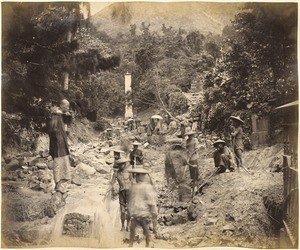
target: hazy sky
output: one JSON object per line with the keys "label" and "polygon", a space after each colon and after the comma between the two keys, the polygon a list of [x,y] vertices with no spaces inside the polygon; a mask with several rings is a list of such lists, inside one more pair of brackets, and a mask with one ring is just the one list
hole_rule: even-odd
{"label": "hazy sky", "polygon": [[95,14],[110,4],[112,4],[112,2],[90,2],[91,8],[91,15],[94,15]]}

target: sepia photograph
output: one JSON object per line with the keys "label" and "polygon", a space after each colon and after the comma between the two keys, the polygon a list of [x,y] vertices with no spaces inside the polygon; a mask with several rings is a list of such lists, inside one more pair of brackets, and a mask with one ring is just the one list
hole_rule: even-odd
{"label": "sepia photograph", "polygon": [[1,141],[1,248],[130,248],[159,248],[163,249],[227,247],[266,249],[298,249],[298,198],[298,38],[298,2],[265,2],[167,1],[53,2],[7,2],[1,1],[2,14]]}

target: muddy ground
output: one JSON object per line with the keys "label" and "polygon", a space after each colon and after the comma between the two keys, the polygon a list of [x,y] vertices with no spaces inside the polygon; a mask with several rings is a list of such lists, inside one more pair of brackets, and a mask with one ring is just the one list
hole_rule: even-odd
{"label": "muddy ground", "polygon": [[[10,247],[31,246],[123,247],[127,247],[128,232],[120,232],[119,209],[118,201],[113,197],[108,197],[104,200],[112,173],[112,155],[107,144],[102,140],[102,136],[92,130],[92,125],[86,121],[74,123],[70,129],[70,141],[73,158],[73,180],[68,186],[69,192],[65,197],[51,194],[53,188],[52,173],[51,169],[52,161],[47,154],[47,137],[41,137],[37,150],[33,152],[8,153],[2,161],[2,246]],[[278,248],[278,231],[281,226],[280,220],[282,209],[283,178],[281,168],[282,145],[276,145],[245,152],[245,164],[249,171],[239,171],[220,174],[211,179],[200,194],[197,194],[190,202],[178,202],[177,189],[171,190],[166,184],[164,173],[164,158],[169,146],[166,144],[160,147],[150,147],[143,149],[146,161],[151,164],[151,176],[158,194],[159,218],[158,236],[153,241],[153,246],[170,248],[175,247],[192,247],[229,246],[257,248]],[[203,181],[215,170],[211,156],[213,149],[208,143],[201,145],[200,154],[200,174]],[[122,134],[123,142],[134,140],[134,134]],[[145,245],[140,231],[139,239],[134,246],[141,247]],[[70,218],[68,226],[64,226],[67,214]],[[114,144],[118,144],[120,140],[115,140]],[[77,237],[73,237],[76,230]]]}

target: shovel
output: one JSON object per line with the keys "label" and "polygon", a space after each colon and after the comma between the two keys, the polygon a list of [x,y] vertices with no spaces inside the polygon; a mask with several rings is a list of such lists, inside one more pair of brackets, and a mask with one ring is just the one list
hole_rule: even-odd
{"label": "shovel", "polygon": [[199,186],[197,192],[196,190],[196,194],[201,193],[203,188],[208,184],[208,180],[209,180],[214,176],[220,171],[220,168],[217,168],[216,171],[211,174],[206,180],[207,181],[205,181]]}

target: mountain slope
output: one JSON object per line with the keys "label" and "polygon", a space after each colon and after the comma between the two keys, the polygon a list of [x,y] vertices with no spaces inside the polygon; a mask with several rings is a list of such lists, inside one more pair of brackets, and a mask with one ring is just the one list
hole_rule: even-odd
{"label": "mountain slope", "polygon": [[150,31],[160,32],[162,25],[171,26],[175,29],[183,28],[189,31],[194,30],[198,30],[204,33],[210,33],[221,34],[222,30],[241,9],[243,7],[243,3],[221,3],[187,2],[168,3],[164,2],[124,2],[122,3],[115,3],[110,5],[94,15],[91,19],[92,22],[99,30],[104,31],[111,36],[115,37],[119,33],[124,33],[130,30],[130,24],[136,24],[138,28],[142,22],[150,25]]}

